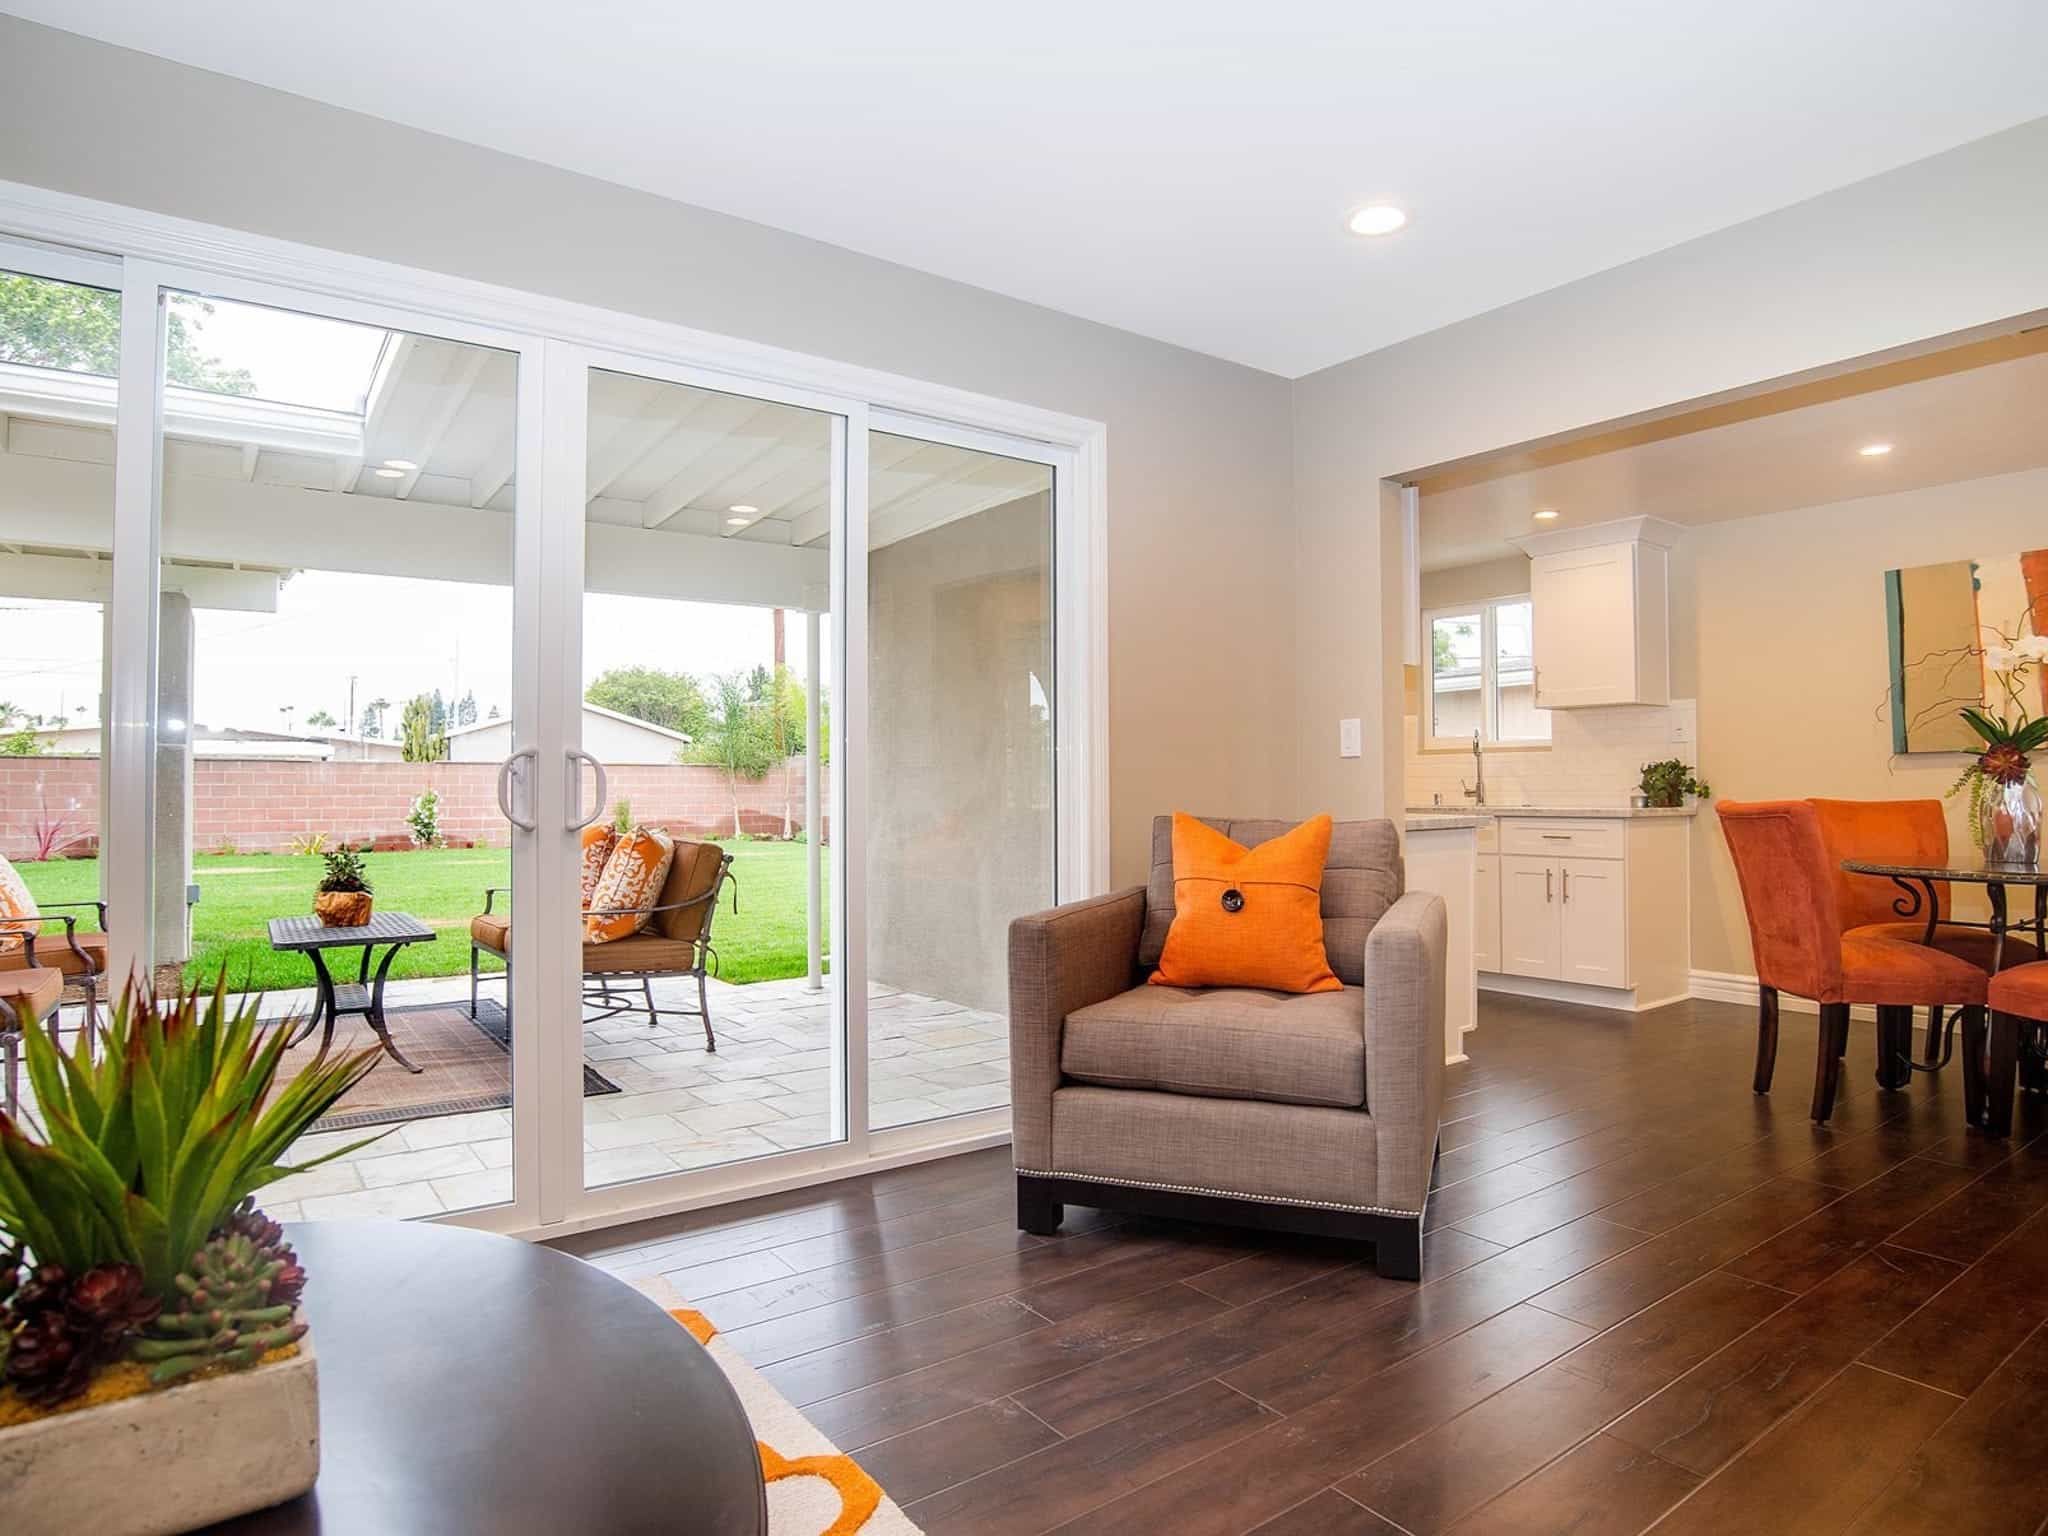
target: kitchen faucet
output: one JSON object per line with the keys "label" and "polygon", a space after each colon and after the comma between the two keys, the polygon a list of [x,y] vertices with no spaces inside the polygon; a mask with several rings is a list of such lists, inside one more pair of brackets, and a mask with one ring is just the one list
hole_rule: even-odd
{"label": "kitchen faucet", "polygon": [[1460,782],[1463,795],[1480,807],[1486,804],[1483,754],[1480,731],[1476,728],[1473,734],[1473,751],[1475,759],[1476,777],[1476,785],[1466,786],[1461,777]]}

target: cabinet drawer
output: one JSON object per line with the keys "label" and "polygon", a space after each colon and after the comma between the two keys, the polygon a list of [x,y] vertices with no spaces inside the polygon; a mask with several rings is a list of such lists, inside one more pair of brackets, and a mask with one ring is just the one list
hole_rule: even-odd
{"label": "cabinet drawer", "polygon": [[1547,857],[1622,859],[1624,851],[1624,827],[1620,820],[1540,820],[1505,817],[1500,821],[1502,854]]}

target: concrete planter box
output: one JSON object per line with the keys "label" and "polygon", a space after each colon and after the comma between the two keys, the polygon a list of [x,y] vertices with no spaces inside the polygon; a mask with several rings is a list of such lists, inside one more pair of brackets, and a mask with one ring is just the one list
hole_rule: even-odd
{"label": "concrete planter box", "polygon": [[296,1497],[312,1488],[319,1470],[317,1364],[309,1334],[292,1359],[228,1373],[0,1430],[0,1532],[20,1536],[170,1536]]}

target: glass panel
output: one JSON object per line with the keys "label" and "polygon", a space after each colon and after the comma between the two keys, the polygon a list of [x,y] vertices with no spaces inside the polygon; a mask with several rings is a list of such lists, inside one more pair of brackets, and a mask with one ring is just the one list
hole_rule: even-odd
{"label": "glass panel", "polygon": [[1494,605],[1494,642],[1495,738],[1502,741],[1532,741],[1550,739],[1549,711],[1535,708],[1532,602],[1526,598]]}
{"label": "glass panel", "polygon": [[1006,937],[1011,920],[1055,901],[1053,478],[1047,465],[875,432],[870,437],[869,663],[870,761],[866,832],[869,989],[870,1124],[878,1130],[1007,1104]]}
{"label": "glass panel", "polygon": [[[114,423],[121,305],[118,292],[0,269],[0,855],[12,863],[46,918],[36,936],[38,960],[101,928],[100,808],[104,789],[105,605],[111,570]],[[83,1010],[66,1005],[63,1020],[74,1023]]]}
{"label": "glass panel", "polygon": [[834,418],[821,412],[598,369],[590,374],[581,746],[605,765],[610,800],[584,842],[589,866],[610,862],[584,898],[585,1184],[593,1188],[836,1141],[844,1098],[840,1013],[824,983],[828,811],[829,603]]}
{"label": "glass panel", "polygon": [[1436,616],[1431,622],[1432,666],[1432,716],[1429,734],[1436,739],[1469,741],[1475,731],[1483,729],[1483,701],[1481,682],[1483,616],[1477,613]]}
{"label": "glass panel", "polygon": [[[226,981],[236,994],[259,994],[264,1019],[320,1023],[287,1057],[287,1069],[310,1058],[330,1026],[336,1049],[380,1046],[380,1025],[392,1052],[296,1149],[314,1153],[384,1131],[370,1146],[265,1192],[275,1217],[427,1216],[511,1199],[511,1033],[501,963],[491,946],[472,947],[472,918],[511,911],[509,830],[495,799],[496,762],[510,750],[517,358],[490,348],[197,295],[170,294],[163,478],[155,882],[158,983]],[[376,932],[315,922],[316,894],[340,849],[361,855]]]}

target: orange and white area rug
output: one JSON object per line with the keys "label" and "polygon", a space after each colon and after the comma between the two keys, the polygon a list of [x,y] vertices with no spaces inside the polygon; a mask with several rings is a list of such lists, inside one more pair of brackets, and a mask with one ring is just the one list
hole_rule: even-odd
{"label": "orange and white area rug", "polygon": [[688,1308],[665,1281],[652,1277],[633,1280],[635,1287],[659,1303],[706,1348],[736,1391],[755,1434],[765,1473],[770,1536],[922,1536],[921,1531],[862,1468],[828,1439],[718,1335],[715,1325],[701,1313]]}

